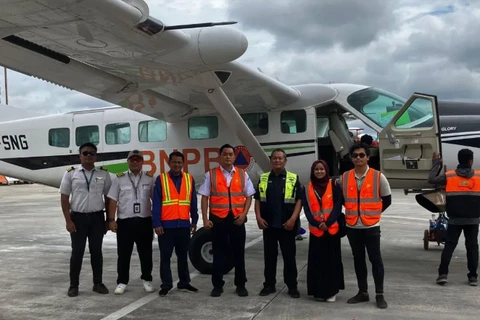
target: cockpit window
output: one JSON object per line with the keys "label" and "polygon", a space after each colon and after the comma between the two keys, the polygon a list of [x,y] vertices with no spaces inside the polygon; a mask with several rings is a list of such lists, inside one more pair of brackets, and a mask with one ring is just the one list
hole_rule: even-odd
{"label": "cockpit window", "polygon": [[[350,95],[347,99],[347,101],[350,105],[370,119],[382,128],[390,122],[393,117],[404,104],[407,100],[388,92],[374,88],[368,88],[356,92]],[[416,118],[420,118],[424,115],[412,115]],[[415,110],[409,110],[409,112],[415,113]]]}

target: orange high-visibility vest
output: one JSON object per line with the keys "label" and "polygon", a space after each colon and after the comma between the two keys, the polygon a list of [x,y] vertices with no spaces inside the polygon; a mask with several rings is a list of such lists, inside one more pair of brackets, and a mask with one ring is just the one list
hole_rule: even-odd
{"label": "orange high-visibility vest", "polygon": [[345,200],[345,214],[346,224],[350,226],[355,226],[360,218],[363,225],[368,226],[374,225],[380,221],[382,210],[382,200],[380,196],[380,172],[371,168],[370,167],[365,177],[362,186],[358,191],[354,170],[349,170],[342,175],[342,188]]}
{"label": "orange high-visibility vest", "polygon": [[161,219],[162,221],[173,220],[190,220],[190,207],[192,192],[193,177],[189,174],[182,171],[182,179],[179,193],[168,172],[160,175],[160,180],[162,188],[162,210]]}
{"label": "orange high-visibility vest", "polygon": [[[330,180],[325,191],[325,192],[321,198],[321,205],[318,199],[317,195],[311,182],[308,184],[307,199],[308,206],[315,220],[321,223],[327,221],[334,207],[333,194],[332,180]],[[317,237],[321,237],[324,233],[324,231],[310,224],[309,225],[309,229],[310,233]],[[334,222],[328,229],[328,233],[332,235],[337,234],[339,230],[339,226],[337,222]]]}
{"label": "orange high-visibility vest", "polygon": [[469,196],[474,195],[480,195],[480,170],[475,170],[474,174],[471,178],[467,178],[460,176],[456,174],[455,170],[451,170],[446,172],[446,187],[445,191],[447,196],[460,196],[465,195]]}
{"label": "orange high-visibility vest", "polygon": [[231,180],[230,187],[228,187],[226,179],[220,167],[210,170],[210,195],[209,199],[210,205],[210,212],[220,218],[225,218],[228,214],[229,210],[232,210],[234,217],[236,217],[243,212],[246,199],[244,195],[245,179],[245,174],[244,170],[235,167],[235,171]]}

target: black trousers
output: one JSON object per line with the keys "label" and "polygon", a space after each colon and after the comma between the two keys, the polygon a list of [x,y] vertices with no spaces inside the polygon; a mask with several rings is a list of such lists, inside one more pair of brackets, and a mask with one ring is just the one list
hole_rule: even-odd
{"label": "black trousers", "polygon": [[117,284],[121,283],[125,284],[129,284],[129,277],[130,265],[134,244],[136,245],[141,265],[141,279],[147,281],[152,281],[152,268],[153,270],[152,253],[153,230],[151,217],[145,218],[136,218],[117,219],[117,230],[116,234],[117,238],[117,253],[118,257],[117,262]]}
{"label": "black trousers", "polygon": [[214,288],[223,288],[225,281],[223,280],[224,266],[227,255],[232,255],[234,260],[235,272],[234,285],[240,288],[244,288],[247,281],[245,266],[245,250],[246,234],[245,223],[240,226],[234,224],[233,214],[229,214],[226,218],[223,219],[210,215],[210,219],[213,223],[212,234],[213,264],[212,281]]}
{"label": "black trousers", "polygon": [[71,245],[72,249],[70,261],[70,286],[79,286],[79,280],[86,244],[88,238],[89,249],[93,274],[93,283],[96,284],[102,283],[103,263],[102,246],[103,242],[103,238],[106,232],[105,217],[103,211],[93,213],[80,213],[72,212],[71,217],[76,229],[76,232],[70,233],[71,239]]}
{"label": "black trousers", "polygon": [[372,266],[372,270],[375,286],[376,293],[383,293],[384,289],[384,267],[380,249],[380,226],[364,229],[359,229],[347,228],[347,236],[351,247],[354,260],[354,265],[359,291],[364,292],[368,292],[368,285],[367,278],[368,274],[366,262],[365,248],[367,252]]}
{"label": "black trousers", "polygon": [[171,289],[173,286],[173,282],[171,268],[171,259],[174,248],[177,258],[177,267],[179,280],[178,287],[183,287],[189,284],[191,280],[190,278],[188,264],[188,249],[190,238],[190,228],[164,228],[164,234],[160,235],[158,238],[160,253],[160,268],[161,288]]}
{"label": "black trousers", "polygon": [[277,228],[268,228],[263,231],[264,255],[264,275],[265,279],[264,286],[274,287],[276,283],[277,257],[278,257],[278,244],[281,250],[284,264],[283,273],[284,281],[289,289],[297,289],[297,276],[296,253],[296,240],[297,230],[288,231],[288,230]]}
{"label": "black trousers", "polygon": [[479,253],[478,241],[479,225],[455,225],[449,224],[445,236],[445,246],[442,252],[440,265],[438,270],[439,274],[448,274],[448,268],[454,251],[458,243],[458,241],[463,229],[465,240],[465,245],[467,253],[467,263],[469,272],[466,277],[478,277],[477,271],[478,267]]}

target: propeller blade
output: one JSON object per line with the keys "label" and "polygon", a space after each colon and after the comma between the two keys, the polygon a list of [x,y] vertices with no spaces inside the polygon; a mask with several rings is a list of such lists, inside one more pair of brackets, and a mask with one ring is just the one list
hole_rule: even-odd
{"label": "propeller blade", "polygon": [[185,29],[193,28],[208,27],[216,26],[221,25],[230,25],[238,23],[235,21],[228,21],[226,22],[212,22],[193,24],[178,25],[170,26],[166,26],[164,27],[164,31],[172,30]]}

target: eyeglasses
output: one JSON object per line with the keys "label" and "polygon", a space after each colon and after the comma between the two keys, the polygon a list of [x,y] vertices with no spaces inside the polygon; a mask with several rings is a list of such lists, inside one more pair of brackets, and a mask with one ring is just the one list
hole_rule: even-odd
{"label": "eyeglasses", "polygon": [[82,152],[83,157],[84,156],[89,156],[87,155],[94,156],[96,155],[96,152],[92,151],[88,152],[90,151],[86,151]]}
{"label": "eyeglasses", "polygon": [[363,158],[367,155],[364,153],[353,153],[352,156],[354,158],[359,158],[357,157]]}

